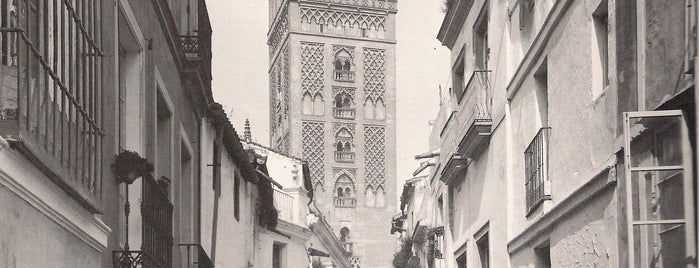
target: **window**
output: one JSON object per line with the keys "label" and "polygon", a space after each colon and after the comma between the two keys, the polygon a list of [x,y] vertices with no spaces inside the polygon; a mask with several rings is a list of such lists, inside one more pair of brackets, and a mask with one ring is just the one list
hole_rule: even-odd
{"label": "window", "polygon": [[607,6],[607,0],[601,2],[597,9],[592,15],[593,26],[592,45],[592,58],[593,64],[592,75],[594,81],[592,87],[592,95],[593,99],[600,95],[604,89],[609,83],[609,65],[608,61],[609,57],[609,50],[608,46],[609,38],[608,17]]}
{"label": "window", "polygon": [[475,66],[476,70],[488,70],[489,53],[488,38],[488,23],[489,19],[488,10],[488,6],[489,2],[487,0],[483,5],[483,9],[476,22],[474,26],[473,43],[474,54],[475,60]]}
{"label": "window", "polygon": [[156,129],[157,137],[156,135],[157,149],[157,168],[159,176],[164,176],[170,178],[172,177],[171,170],[172,166],[171,162],[172,150],[172,113],[160,88],[158,88],[156,107]]}
{"label": "window", "polygon": [[536,262],[535,267],[547,268],[551,268],[552,266],[551,262],[550,249],[549,243],[548,240],[545,244],[538,247],[534,249],[536,257]]}
{"label": "window", "polygon": [[467,267],[467,263],[466,252],[463,252],[462,254],[456,257],[456,261],[457,265],[458,268],[465,268]]}
{"label": "window", "polygon": [[213,168],[212,185],[212,189],[218,194],[217,190],[219,186],[220,182],[221,172],[221,153],[220,146],[218,142],[219,141],[214,141],[212,146],[213,152],[213,163],[209,165]]}
{"label": "window", "polygon": [[272,268],[280,268],[284,267],[283,262],[283,255],[284,245],[275,243],[273,246],[272,259]]}
{"label": "window", "polygon": [[333,106],[334,108],[334,117],[340,119],[355,119],[355,105],[353,97],[354,93],[354,88],[334,87],[335,95]]}
{"label": "window", "polygon": [[347,126],[343,126],[338,129],[335,135],[336,145],[335,152],[335,160],[338,162],[354,162],[355,155],[354,150],[353,136],[352,132]]}
{"label": "window", "polygon": [[525,171],[526,204],[527,214],[531,213],[533,211],[545,200],[551,199],[547,189],[548,185],[548,140],[549,128],[541,128],[538,132],[533,140],[526,149],[524,153]]}
{"label": "window", "polygon": [[519,0],[518,4],[520,5],[519,12],[519,30],[521,31],[527,29],[532,30],[531,27],[527,27],[527,26],[531,26],[533,17],[533,9],[535,2],[535,0]]}
{"label": "window", "polygon": [[354,81],[354,65],[352,55],[348,50],[352,50],[352,48],[344,48],[339,49],[335,55],[333,63],[334,69],[334,79],[337,81],[350,82]]}
{"label": "window", "polygon": [[320,93],[316,93],[313,97],[308,93],[303,94],[302,103],[303,107],[302,111],[304,115],[324,115],[324,104],[323,97]]}
{"label": "window", "polygon": [[481,236],[476,242],[478,250],[481,266],[483,268],[489,268],[490,266],[489,257],[489,236],[487,232]]}
{"label": "window", "polygon": [[688,136],[688,130],[681,111],[667,111],[633,112],[624,113],[624,128],[626,175],[627,234],[630,240],[628,244],[629,260],[629,267],[685,267],[688,260],[696,260],[694,209],[694,193],[692,170],[692,154]]}
{"label": "window", "polygon": [[[18,1],[3,0],[0,6],[0,60],[2,67],[0,73],[4,82],[0,104],[0,135],[20,137],[25,152],[31,155],[30,159],[50,168],[56,179],[66,181],[65,185],[74,189],[78,198],[89,201],[84,204],[97,203],[101,196],[102,123],[101,56],[101,33],[98,20],[101,1],[96,1],[92,9],[82,9],[78,13],[69,10],[70,2],[28,0]],[[79,29],[90,29],[86,33]]]}
{"label": "window", "polygon": [[453,78],[452,81],[452,90],[454,95],[460,101],[463,95],[465,87],[465,74],[464,76],[465,70],[464,60],[465,44],[462,48],[452,69]]}
{"label": "window", "polygon": [[353,181],[347,173],[342,173],[344,174],[339,175],[335,183],[335,207],[353,208],[356,207],[356,200]]}

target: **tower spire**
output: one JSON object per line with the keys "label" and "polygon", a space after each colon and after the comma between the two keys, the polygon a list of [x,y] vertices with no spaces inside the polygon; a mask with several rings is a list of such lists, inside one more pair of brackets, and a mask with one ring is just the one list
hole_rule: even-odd
{"label": "tower spire", "polygon": [[249,143],[250,141],[251,143],[252,137],[251,132],[249,119],[246,119],[245,121],[244,136],[244,140]]}

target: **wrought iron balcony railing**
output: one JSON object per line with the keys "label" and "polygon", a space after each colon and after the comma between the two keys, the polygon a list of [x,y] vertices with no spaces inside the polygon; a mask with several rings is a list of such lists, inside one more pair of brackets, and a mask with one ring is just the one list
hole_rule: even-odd
{"label": "wrought iron balcony railing", "polygon": [[179,246],[187,250],[183,253],[188,257],[186,258],[187,266],[185,267],[208,268],[214,268],[213,264],[211,260],[206,252],[200,244],[179,244]]}
{"label": "wrought iron balcony railing", "polygon": [[[478,70],[473,72],[467,84],[459,97],[459,105],[466,108],[465,112],[469,114],[467,122],[470,122],[480,120],[491,120],[489,97],[490,79],[491,70]],[[465,101],[467,103],[461,103]]]}
{"label": "wrought iron balcony railing", "polygon": [[273,197],[274,201],[274,204],[277,209],[279,213],[279,218],[290,222],[292,221],[294,197],[283,191],[274,187],[274,193]]}
{"label": "wrought iron balcony railing", "polygon": [[347,82],[353,82],[354,80],[354,71],[344,70],[334,70],[334,78],[336,81]]}
{"label": "wrought iron balcony railing", "polygon": [[[130,250],[128,247],[128,239],[124,250],[116,251],[112,252],[113,267],[117,268],[142,268],[140,267],[168,268],[172,268],[172,205],[169,200],[164,188],[154,180],[150,174],[146,176],[142,177],[142,198],[141,205],[142,227],[142,246],[141,250]],[[128,221],[129,202],[125,204],[127,220]],[[128,224],[127,226],[127,239],[128,237]]]}
{"label": "wrought iron balcony railing", "polygon": [[212,79],[211,72],[211,61],[212,57],[211,44],[211,37],[212,31],[205,0],[197,0],[197,11],[198,17],[196,34],[180,35],[180,44],[187,57],[190,65],[195,65],[203,82],[206,87],[210,88]]}
{"label": "wrought iron balcony railing", "polygon": [[334,197],[334,203],[335,207],[344,208],[355,208],[356,206],[356,198],[354,197]]}
{"label": "wrought iron balcony railing", "polygon": [[340,119],[354,119],[355,117],[356,111],[355,113],[355,108],[334,108],[334,117]]}
{"label": "wrought iron balcony railing", "polygon": [[113,251],[112,258],[114,268],[139,268],[144,267],[163,268],[167,268],[163,264],[156,261],[148,254],[146,252],[139,250],[125,250],[123,251]]}
{"label": "wrought iron balcony railing", "polygon": [[172,214],[173,210],[173,206],[170,202],[168,195],[160,185],[149,175],[142,178],[143,184],[143,193],[141,206],[142,224],[142,236],[143,241],[142,250],[152,257],[154,261],[167,268],[171,267],[172,263],[172,247],[173,243],[172,232],[173,228],[172,223],[173,219]]}
{"label": "wrought iron balcony railing", "polygon": [[354,152],[336,151],[335,154],[335,160],[338,162],[350,162],[350,163],[355,161],[355,154]]}

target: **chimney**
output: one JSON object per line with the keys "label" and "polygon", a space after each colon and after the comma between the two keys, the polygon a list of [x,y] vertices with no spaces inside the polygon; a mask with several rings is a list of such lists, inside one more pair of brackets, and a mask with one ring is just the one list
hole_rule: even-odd
{"label": "chimney", "polygon": [[245,122],[244,134],[244,138],[245,142],[249,142],[248,143],[252,141],[251,131],[250,127],[250,123],[248,119],[246,119]]}

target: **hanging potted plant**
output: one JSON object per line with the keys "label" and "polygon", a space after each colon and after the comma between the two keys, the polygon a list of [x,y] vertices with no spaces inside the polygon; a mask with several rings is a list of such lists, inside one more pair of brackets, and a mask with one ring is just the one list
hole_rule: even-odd
{"label": "hanging potted plant", "polygon": [[149,163],[146,159],[141,157],[138,153],[131,151],[125,150],[117,155],[113,164],[112,165],[112,169],[116,178],[119,183],[123,182],[127,184],[130,184],[134,182],[136,178],[144,176],[153,170],[153,165]]}

